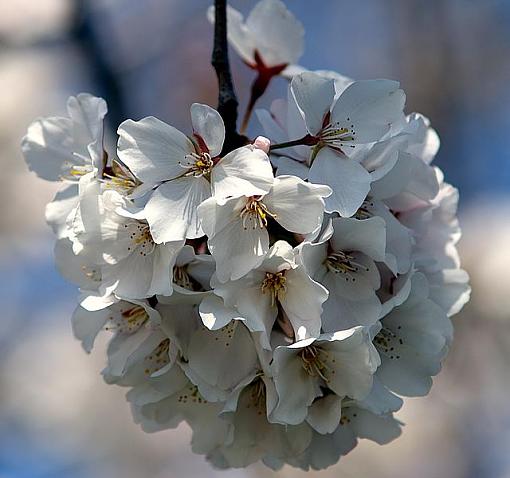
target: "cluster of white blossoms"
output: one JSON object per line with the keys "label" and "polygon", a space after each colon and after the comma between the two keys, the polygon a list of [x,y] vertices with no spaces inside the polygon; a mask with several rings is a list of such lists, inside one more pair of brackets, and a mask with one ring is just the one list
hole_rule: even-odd
{"label": "cluster of white blossoms", "polygon": [[39,119],[30,126],[21,146],[30,169],[46,180],[63,182],[63,187],[47,207],[47,220],[57,236],[55,255],[60,273],[79,286],[81,296],[72,320],[74,333],[88,352],[101,330],[111,334],[103,376],[107,383],[128,387],[127,397],[136,420],[148,433],[174,427],[185,420],[193,430],[192,447],[218,467],[242,467],[260,460],[275,469],[287,464],[305,469],[324,469],[354,448],[361,437],[385,444],[401,434],[401,423],[392,416],[402,405],[402,397],[427,394],[452,341],[451,315],[459,311],[469,297],[467,275],[460,267],[455,245],[460,235],[456,217],[457,191],[443,180],[441,172],[430,164],[439,147],[438,138],[423,115],[403,113],[405,97],[397,82],[386,80],[353,81],[331,72],[308,72],[295,65],[302,48],[302,27],[279,0],[261,0],[245,22],[239,12],[229,10],[230,42],[252,68],[273,74],[292,71],[287,98],[275,101],[270,111],[256,111],[265,134],[236,149],[222,154],[225,132],[224,122],[215,108],[193,103],[189,135],[151,116],[119,125],[117,151],[104,151],[102,123],[108,110],[104,100],[84,93],[68,100],[68,116]]}

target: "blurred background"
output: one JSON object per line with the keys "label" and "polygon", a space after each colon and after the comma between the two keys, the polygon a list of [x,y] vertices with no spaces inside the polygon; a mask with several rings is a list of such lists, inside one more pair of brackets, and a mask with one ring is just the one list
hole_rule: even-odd
{"label": "blurred background", "polygon": [[[154,115],[187,132],[189,127],[189,105],[195,101],[216,105],[216,80],[209,62],[213,32],[205,17],[208,0],[0,0],[0,304],[0,478],[70,477],[75,478],[270,477],[277,475],[257,465],[241,471],[217,472],[189,450],[190,432],[185,428],[147,436],[133,424],[123,390],[105,385],[100,378],[104,353],[101,345],[89,358],[71,335],[70,318],[78,293],[58,275],[52,262],[53,237],[44,222],[44,207],[59,187],[30,175],[18,148],[29,122],[39,116],[64,114],[67,95],[88,91],[108,99],[110,131],[124,119]],[[472,277],[472,302],[454,320],[457,337],[445,366],[428,398],[407,400],[398,417],[406,423],[402,437],[384,448],[363,440],[356,450],[320,476],[399,478],[510,478],[510,465],[510,175],[510,0],[324,0],[314,5],[308,0],[287,0],[287,4],[306,28],[306,50],[300,64],[312,69],[333,69],[355,78],[398,78],[407,94],[407,112],[420,111],[429,117],[443,139],[436,163],[461,191],[460,216],[464,232],[460,247],[464,265]],[[243,111],[253,73],[231,52],[232,68]],[[285,93],[286,80],[276,79],[262,106]],[[255,0],[232,0],[231,4],[245,13],[254,6]],[[286,467],[278,476],[299,477],[305,474]]]}

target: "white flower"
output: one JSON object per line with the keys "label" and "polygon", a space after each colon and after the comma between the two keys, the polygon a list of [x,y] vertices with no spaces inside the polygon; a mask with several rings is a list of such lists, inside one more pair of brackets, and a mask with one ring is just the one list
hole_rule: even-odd
{"label": "white flower", "polygon": [[[307,175],[311,182],[330,185],[334,193],[326,199],[326,212],[335,212],[347,217],[352,216],[360,206],[370,190],[370,184],[373,178],[361,162],[361,158],[353,156],[358,146],[378,141],[389,131],[392,124],[403,119],[403,106],[405,97],[397,82],[386,80],[377,80],[357,81],[351,84],[335,99],[335,82],[310,72],[306,72],[294,77],[290,87],[300,115],[305,124],[307,134],[290,139],[296,140],[302,138],[305,145],[314,147],[308,153],[307,165],[311,168]],[[293,126],[292,130],[297,131],[300,126]],[[298,153],[303,155],[303,146]],[[292,126],[297,122],[293,119]]]}
{"label": "white flower", "polygon": [[125,209],[129,205],[124,197],[114,190],[107,190],[102,195],[89,197],[80,203],[81,218],[73,239],[75,252],[80,254],[90,262],[100,267],[101,277],[100,293],[105,294],[113,293],[124,298],[143,298],[158,294],[170,295],[172,291],[172,269],[177,256],[183,245],[183,241],[170,242],[165,244],[156,244],[151,235],[148,224],[144,218],[143,212],[131,213]]}
{"label": "white flower", "polygon": [[[284,424],[296,425],[304,421],[314,400],[326,393],[332,393],[341,398],[348,397],[355,399],[362,399],[370,392],[372,385],[372,376],[379,364],[379,357],[370,340],[367,329],[359,326],[351,329],[296,342],[288,346],[280,346],[275,349],[272,367],[275,384],[279,399],[278,404],[272,414],[272,419]],[[311,409],[311,420],[318,418],[316,409]],[[330,423],[333,431],[337,428],[339,421]],[[332,419],[340,420],[340,413]]]}
{"label": "white flower", "polygon": [[222,199],[232,196],[265,194],[270,188],[274,179],[268,156],[261,150],[249,145],[235,150],[219,159],[226,131],[223,122],[218,112],[208,106],[195,103],[190,107],[194,137],[190,138],[171,126],[153,117],[148,117],[136,122],[128,119],[119,126],[118,156],[142,183],[135,195],[150,194],[145,209],[145,214],[155,241],[159,243],[204,236],[197,214],[197,206],[212,195]]}
{"label": "white flower", "polygon": [[102,170],[104,158],[103,145],[103,120],[107,111],[105,100],[83,93],[75,97],[70,97],[67,103],[67,109],[69,117],[56,117],[42,118],[37,120],[29,126],[27,134],[22,141],[22,150],[29,168],[42,178],[51,181],[64,181],[77,182],[82,175],[97,170]]}
{"label": "white flower", "polygon": [[217,265],[216,275],[221,282],[239,279],[253,269],[261,264],[269,248],[269,236],[267,228],[272,219],[289,232],[306,235],[315,231],[322,223],[324,204],[323,198],[330,194],[330,189],[326,186],[322,186],[306,183],[297,177],[289,176],[280,176],[274,180],[274,184],[267,194],[255,196],[235,198],[220,202],[215,198],[211,198],[200,205],[198,212],[204,232],[208,235],[208,245]]}
{"label": "white flower", "polygon": [[85,257],[75,254],[73,250],[73,243],[67,238],[61,238],[56,241],[54,250],[55,264],[58,271],[65,279],[84,290],[93,291],[98,289],[101,284],[101,271],[98,265],[91,262]]}
{"label": "white flower", "polygon": [[192,449],[195,453],[210,454],[228,440],[231,426],[228,422],[218,417],[222,409],[222,403],[210,403],[201,396],[196,386],[188,380],[177,364],[163,374],[149,377],[145,382],[137,385],[128,392],[127,398],[131,405],[135,422],[140,423],[143,429],[148,432],[154,432],[170,428],[176,428],[184,419],[193,429]]}
{"label": "white flower", "polygon": [[469,279],[467,273],[460,268],[460,259],[455,245],[460,239],[461,233],[457,217],[458,191],[449,184],[444,182],[442,174],[436,170],[439,186],[439,191],[437,195],[430,203],[404,211],[399,214],[399,220],[413,230],[416,241],[416,246],[414,250],[414,259],[417,269],[424,273],[429,281],[431,299],[442,307],[449,316],[457,313],[469,299],[470,294]]}
{"label": "white flower", "polygon": [[[284,241],[278,241],[273,245],[260,266],[240,279],[223,283],[213,280],[214,293],[223,299],[226,308],[213,299],[206,299],[201,310],[204,323],[213,329],[222,327],[236,316],[229,309],[235,309],[238,318],[242,318],[250,330],[261,333],[261,342],[264,347],[270,348],[271,333],[277,317],[283,326],[290,322],[290,330],[285,329],[285,332],[299,340],[311,337],[318,337],[320,333],[322,304],[327,298],[328,294],[327,290],[309,277],[303,266],[296,263],[293,248]],[[205,308],[207,312],[204,318]]]}
{"label": "white flower", "polygon": [[67,104],[68,117],[55,117],[41,118],[32,123],[22,141],[22,151],[29,168],[42,178],[51,181],[61,181],[66,184],[56,195],[53,201],[46,206],[46,219],[59,239],[68,235],[66,220],[78,204],[78,182],[84,176],[91,173],[95,178],[102,174],[106,159],[103,148],[103,121],[107,111],[106,102],[101,98],[95,97],[89,94],[82,93],[77,96],[69,98]]}
{"label": "white flower", "polygon": [[313,244],[305,243],[300,247],[303,261],[310,275],[328,289],[330,293],[328,299],[324,305],[324,312],[322,318],[323,331],[330,332],[350,328],[357,325],[373,325],[379,318],[381,303],[376,294],[381,282],[378,268],[374,261],[383,262],[386,256],[385,250],[386,240],[386,226],[384,220],[378,217],[372,217],[361,221],[353,218],[334,218],[318,242]]}
{"label": "white flower", "polygon": [[91,352],[96,336],[103,330],[109,330],[118,335],[131,335],[150,322],[159,323],[159,314],[145,301],[131,301],[121,300],[112,295],[108,296],[99,296],[90,292],[84,292],[81,297],[80,304],[75,310],[72,319],[73,331],[76,338],[81,341],[86,352]]}
{"label": "white flower", "polygon": [[173,269],[173,285],[174,291],[182,295],[193,295],[200,294],[210,289],[210,281],[215,269],[215,263],[212,256],[204,254],[196,254],[192,246],[185,245],[178,254]]}
{"label": "white flower", "polygon": [[[301,24],[287,9],[284,3],[280,0],[260,0],[249,14],[245,21],[241,13],[230,6],[227,7],[228,35],[228,40],[246,64],[252,68],[260,71],[271,70],[276,74],[284,70],[286,66],[296,63],[302,55],[304,47],[304,30]],[[214,23],[214,7],[208,9],[209,22]]]}
{"label": "white flower", "polygon": [[207,458],[218,468],[243,467],[260,460],[287,460],[302,453],[310,443],[312,434],[310,428],[305,424],[294,426],[271,423],[268,418],[276,402],[277,396],[273,382],[265,373],[261,372],[239,385],[229,398],[221,415],[226,422],[232,424],[232,439],[227,441]]}
{"label": "white flower", "polygon": [[288,461],[292,465],[307,471],[311,469],[316,470],[321,470],[337,463],[340,458],[350,452],[357,444],[359,438],[367,438],[379,444],[385,444],[397,438],[401,433],[401,423],[389,415],[377,415],[365,409],[356,406],[351,403],[344,407],[339,418],[340,424],[334,432],[326,435],[314,430],[310,444],[304,452]]}
{"label": "white flower", "polygon": [[232,321],[224,327],[213,332],[202,326],[191,336],[188,351],[188,362],[181,366],[192,382],[196,384],[202,396],[209,401],[224,401],[233,390],[249,376],[253,374],[258,368],[258,356],[252,338],[247,328],[239,321]]}
{"label": "white flower", "polygon": [[175,427],[185,420],[193,430],[192,449],[220,468],[243,467],[258,461],[276,470],[287,464],[307,470],[326,468],[354,448],[361,437],[385,444],[400,435],[401,424],[392,416],[403,404],[402,396],[426,395],[452,342],[452,326],[449,317],[459,311],[469,298],[468,276],[461,268],[456,246],[461,234],[457,218],[458,193],[431,164],[440,142],[424,116],[403,114],[404,95],[395,81],[354,81],[330,71],[302,72],[295,64],[302,50],[302,27],[279,0],[260,0],[245,22],[239,13],[229,8],[229,38],[242,57],[258,74],[241,128],[245,127],[254,105],[274,75],[293,76],[287,101],[275,100],[270,112],[257,112],[267,134],[233,151],[222,153],[226,129],[218,112],[204,104],[191,105],[192,135],[188,136],[153,117],[125,122],[119,127],[118,160],[103,151],[103,119],[107,109],[102,99],[83,94],[68,101],[69,118],[50,118],[32,123],[22,145],[29,167],[46,179],[69,183],[47,208],[47,218],[56,233],[55,259],[61,274],[80,288],[80,301],[72,317],[73,332],[88,353],[102,330],[111,332],[103,376],[107,383],[130,387],[127,396],[135,420],[147,433]]}
{"label": "white flower", "polygon": [[431,377],[440,372],[441,363],[447,352],[452,339],[452,325],[445,312],[429,298],[429,290],[427,281],[424,275],[420,273],[415,273],[412,278],[412,285],[410,293],[406,301],[401,305],[393,309],[389,314],[382,318],[380,330],[374,339],[374,343],[381,357],[381,365],[377,372],[376,377],[390,390],[401,395],[412,396],[419,396],[427,394],[432,384]]}
{"label": "white flower", "polygon": [[385,264],[394,275],[407,273],[411,269],[412,253],[412,248],[414,244],[413,232],[399,221],[384,202],[368,197],[363,203],[354,216],[357,219],[362,220],[373,217],[378,217],[384,220],[386,229],[386,249]]}

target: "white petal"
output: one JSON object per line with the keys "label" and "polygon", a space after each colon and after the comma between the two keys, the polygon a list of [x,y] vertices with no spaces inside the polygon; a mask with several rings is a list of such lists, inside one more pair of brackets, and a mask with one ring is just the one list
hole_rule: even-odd
{"label": "white petal", "polygon": [[255,46],[266,66],[268,67],[285,64],[296,63],[302,54],[304,46],[304,30],[302,25],[286,7],[282,1],[278,0],[261,0],[255,6],[246,19],[246,27],[252,37],[255,41]]}
{"label": "white petal", "polygon": [[257,118],[263,129],[266,136],[270,139],[272,143],[280,143],[288,140],[287,134],[285,130],[270,111],[263,109],[256,109],[255,112]]}
{"label": "white petal", "polygon": [[105,100],[85,93],[81,93],[74,97],[70,97],[67,103],[68,114],[73,121],[73,133],[75,141],[75,147],[81,144],[84,151],[79,149],[75,149],[74,153],[83,154],[88,153],[86,157],[90,157],[93,164],[96,168],[101,168],[103,159],[103,121],[107,111],[107,106]]}
{"label": "white petal", "polygon": [[220,154],[223,144],[225,136],[225,129],[223,121],[220,115],[216,110],[205,104],[193,103],[191,107],[191,117],[193,129],[193,132],[201,138],[209,150],[210,157],[215,157]]}
{"label": "white petal", "polygon": [[[228,40],[237,52],[245,62],[251,65],[255,66],[254,53],[256,49],[255,44],[256,39],[251,34],[246,27],[244,23],[244,17],[240,12],[228,5],[227,6],[227,26]],[[211,6],[207,12],[207,17],[213,25],[215,21],[215,15],[214,6]]]}
{"label": "white petal", "polygon": [[342,414],[341,415],[342,405],[341,407],[342,398],[334,394],[329,394],[314,401],[309,410],[306,420],[318,433],[325,434],[333,433],[338,427]]}
{"label": "white petal", "polygon": [[316,397],[321,393],[317,381],[307,373],[303,367],[302,361],[295,348],[281,347],[277,347],[274,353],[274,360],[272,368],[275,384],[279,399],[278,404],[271,416],[272,420],[282,424],[296,425],[304,421],[308,413],[308,408]]}
{"label": "white petal", "polygon": [[314,183],[323,184],[330,186],[333,192],[329,197],[325,198],[325,208],[326,212],[339,212],[342,217],[351,217],[358,209],[365,199],[370,189],[371,177],[369,173],[357,162],[339,154],[327,147],[324,147],[319,151],[309,172],[309,180]]}
{"label": "white petal", "polygon": [[330,110],[335,94],[334,81],[322,77],[309,71],[293,77],[291,84],[291,90],[297,104],[301,110],[305,120],[309,134],[316,135],[322,129],[325,116]]}
{"label": "white petal", "polygon": [[48,203],[45,210],[45,217],[47,222],[52,228],[58,239],[65,237],[71,233],[67,225],[66,221],[73,210],[75,210],[79,203],[78,190],[78,184],[70,184],[63,189],[57,192],[52,202]]}
{"label": "white petal", "polygon": [[379,415],[386,414],[397,411],[402,407],[403,403],[402,399],[389,391],[381,382],[378,378],[377,379],[377,373],[374,377],[372,390],[369,395],[362,400],[358,400],[357,402],[361,407]]}
{"label": "white petal", "polygon": [[463,269],[446,269],[431,276],[428,276],[430,284],[430,299],[442,307],[446,312],[449,317],[458,313],[469,300],[471,289],[469,285],[469,276]]}
{"label": "white petal", "polygon": [[224,299],[226,306],[236,308],[239,314],[245,321],[246,326],[253,332],[261,332],[260,340],[263,347],[270,350],[270,336],[278,311],[276,305],[272,303],[271,295],[263,293],[261,289],[262,281],[264,277],[263,273],[255,273],[248,276],[237,281],[229,282],[224,285],[215,288],[215,292]]}
{"label": "white petal", "polygon": [[361,438],[367,438],[381,445],[389,442],[401,435],[401,423],[391,416],[378,416],[366,410],[358,408],[349,409],[346,413],[350,421],[350,425],[356,434]]}
{"label": "white petal", "polygon": [[172,283],[171,270],[172,272],[177,257],[185,241],[175,241],[156,246],[154,252],[152,276],[149,288],[147,294],[150,296],[158,294],[163,295],[172,295]]}
{"label": "white petal", "polygon": [[403,91],[399,89],[399,82],[387,80],[364,80],[355,82],[348,86],[340,96],[332,109],[332,121],[337,127],[353,129],[355,133],[355,142],[366,143],[378,140],[390,129],[391,124],[402,118],[405,99]]}
{"label": "white petal", "polygon": [[303,263],[309,275],[317,280],[321,282],[323,277],[327,270],[324,264],[324,262],[328,254],[328,246],[327,242],[322,242],[318,243],[302,243],[299,249]]}
{"label": "white petal", "polygon": [[240,278],[261,264],[269,248],[269,237],[266,229],[258,227],[244,227],[240,213],[246,202],[246,198],[230,199],[222,205],[218,204],[214,197],[202,202],[198,209],[198,212],[203,229],[208,237],[208,245],[217,265],[217,275],[220,281],[235,280]]}
{"label": "white petal", "polygon": [[326,366],[324,373],[328,381],[328,387],[341,397],[347,396],[357,399],[361,399],[367,396],[372,387],[373,375],[378,364],[378,355],[371,343],[366,329],[362,327],[356,327],[346,331],[336,332],[330,335],[322,336],[320,340],[321,347],[328,353],[320,355]]}
{"label": "white petal", "polygon": [[156,243],[180,240],[186,238],[197,238],[203,235],[197,213],[198,206],[210,196],[210,185],[204,177],[184,177],[169,181],[161,185],[154,191],[145,207],[145,213],[147,221],[150,225],[151,233]]}
{"label": "white petal", "polygon": [[360,251],[375,260],[381,262],[385,260],[386,232],[386,224],[384,220],[379,217],[372,217],[367,219],[361,220],[350,218],[333,218],[334,233],[330,240],[332,246],[335,251]]}
{"label": "white petal", "polygon": [[81,341],[83,347],[86,352],[90,353],[93,347],[95,339],[98,334],[104,327],[111,313],[107,308],[93,312],[87,310],[80,306],[78,306],[75,310],[72,316],[72,323],[73,333],[76,338]]}
{"label": "white petal", "polygon": [[322,305],[326,300],[328,296],[328,291],[321,285],[311,279],[306,272],[303,266],[299,266],[286,272],[285,276],[287,289],[283,297],[280,301],[282,306],[294,328],[295,335],[297,340],[301,340],[310,337],[316,337],[320,334],[321,322]]}
{"label": "white petal", "polygon": [[192,336],[189,348],[189,368],[212,388],[227,391],[233,390],[244,379],[256,370],[257,356],[249,331],[240,321],[235,321],[217,331],[211,331],[202,327]]}
{"label": "white petal", "polygon": [[262,151],[251,146],[246,146],[237,149],[229,153],[223,158],[212,168],[211,179],[213,195],[220,200],[229,197],[251,196],[266,194],[270,189],[273,183],[273,174],[271,165],[267,154]]}
{"label": "white petal", "polygon": [[275,178],[273,187],[269,193],[263,198],[263,203],[266,205],[270,212],[276,215],[275,220],[286,229],[291,232],[303,234],[307,234],[312,232],[319,227],[322,223],[324,207],[324,202],[323,198],[329,195],[331,191],[327,186],[321,186],[304,182],[299,178],[292,176],[280,176]]}
{"label": "white petal", "polygon": [[401,395],[412,396],[423,396],[428,392],[432,384],[431,376],[436,375],[440,371],[442,359],[446,353],[452,336],[452,327],[443,310],[427,298],[414,304],[412,294],[407,302],[392,311],[382,322],[383,326],[391,331],[394,335],[390,345],[391,350],[383,350],[381,366],[378,371],[379,379],[391,390]]}
{"label": "white petal", "polygon": [[358,285],[346,290],[344,281],[336,276],[332,273],[328,273],[322,282],[324,286],[328,289],[330,294],[328,300],[323,304],[322,325],[324,332],[333,332],[350,328],[355,326],[362,325],[367,326],[375,324],[380,316],[381,310],[381,304],[374,290],[370,285],[361,280],[357,280]]}
{"label": "white petal", "polygon": [[30,125],[28,129],[27,134],[22,140],[21,147],[26,161],[30,170],[35,172],[39,177],[51,181],[60,181],[68,172],[70,166],[74,164],[83,165],[83,160],[73,155],[74,146],[74,142],[72,134],[72,123],[70,119],[66,118],[58,118],[46,118],[37,120]]}
{"label": "white petal", "polygon": [[226,307],[222,299],[212,293],[202,300],[199,308],[200,316],[204,325],[210,330],[217,330],[224,327],[233,320],[244,320],[235,309]]}
{"label": "white petal", "polygon": [[126,120],[118,128],[119,139],[118,144],[118,154],[123,163],[127,165],[134,175],[143,182],[153,183],[178,177],[186,171],[180,165],[186,155],[195,151],[193,143],[182,133],[175,128],[154,117],[147,117],[139,121]]}
{"label": "white petal", "polygon": [[277,176],[287,175],[291,175],[296,176],[304,180],[308,179],[309,169],[310,169],[306,164],[291,158],[283,156],[277,157],[272,155],[272,162],[277,169]]}
{"label": "white petal", "polygon": [[56,241],[54,250],[55,264],[58,271],[65,279],[85,290],[95,290],[99,286],[100,272],[98,266],[89,262],[85,257],[75,255],[73,251],[73,245],[71,241],[65,237]]}

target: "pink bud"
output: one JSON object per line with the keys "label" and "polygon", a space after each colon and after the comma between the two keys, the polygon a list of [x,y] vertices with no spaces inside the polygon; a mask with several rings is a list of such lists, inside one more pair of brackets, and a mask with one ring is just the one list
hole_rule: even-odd
{"label": "pink bud", "polygon": [[258,136],[254,141],[253,145],[258,149],[262,150],[263,151],[267,154],[269,153],[270,147],[270,140],[267,138],[263,136]]}

